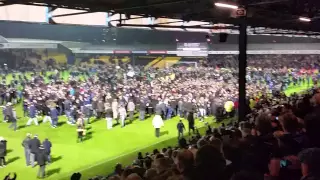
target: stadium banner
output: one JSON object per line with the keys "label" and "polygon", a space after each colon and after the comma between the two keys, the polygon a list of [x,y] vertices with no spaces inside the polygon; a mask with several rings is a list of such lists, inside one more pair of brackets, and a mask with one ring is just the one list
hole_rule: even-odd
{"label": "stadium banner", "polygon": [[177,43],[177,50],[180,51],[207,51],[208,49],[208,44],[206,43]]}
{"label": "stadium banner", "polygon": [[[212,55],[219,55],[217,54],[224,55],[222,54],[230,55],[234,55],[238,54],[238,51],[206,51],[202,52],[190,51],[182,51],[184,52],[178,51],[163,51],[162,53],[159,51],[155,51],[157,52],[150,53],[150,51],[137,51],[117,50],[112,51],[100,50],[87,50],[75,49],[71,52],[78,54],[85,54],[83,53],[92,54],[132,54],[130,53],[137,54],[166,54],[171,55],[184,56],[195,57],[195,56],[199,57],[207,55],[207,54]],[[247,51],[247,54],[298,54],[320,54],[320,50],[264,50],[251,50]],[[0,49],[3,48],[3,49],[8,48],[6,45],[10,43],[1,43],[0,45]]]}
{"label": "stadium banner", "polygon": [[199,57],[199,56],[203,57],[207,57],[208,55],[208,44],[206,43],[177,43],[177,50],[176,55],[179,56],[186,57],[184,56],[193,57]]}
{"label": "stadium banner", "polygon": [[208,51],[177,51],[176,54],[177,56],[186,57],[207,57],[208,55]]}
{"label": "stadium banner", "polygon": [[76,49],[72,51],[73,53],[78,54],[113,54],[113,51],[101,50],[86,50],[80,49]]}
{"label": "stadium banner", "polygon": [[147,52],[149,53],[147,54],[167,54],[167,51],[159,50],[152,50]]}
{"label": "stadium banner", "polygon": [[133,54],[148,54],[148,51],[132,51]]}
{"label": "stadium banner", "polygon": [[125,50],[114,50],[113,53],[116,54],[131,54],[132,52],[133,51]]}
{"label": "stadium banner", "polygon": [[56,49],[58,48],[58,44],[54,43],[1,43],[0,45],[0,49]]}
{"label": "stadium banner", "polygon": [[177,51],[167,51],[167,55],[168,54],[176,55],[177,53]]}

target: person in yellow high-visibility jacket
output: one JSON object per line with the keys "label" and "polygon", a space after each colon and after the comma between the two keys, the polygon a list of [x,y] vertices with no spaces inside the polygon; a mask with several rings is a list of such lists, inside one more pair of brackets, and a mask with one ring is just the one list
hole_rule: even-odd
{"label": "person in yellow high-visibility jacket", "polygon": [[230,118],[232,112],[233,112],[234,107],[234,103],[232,101],[228,101],[224,104],[224,108]]}
{"label": "person in yellow high-visibility jacket", "polygon": [[255,106],[256,104],[257,103],[253,100],[255,99],[250,99],[249,102],[249,106],[252,111]]}

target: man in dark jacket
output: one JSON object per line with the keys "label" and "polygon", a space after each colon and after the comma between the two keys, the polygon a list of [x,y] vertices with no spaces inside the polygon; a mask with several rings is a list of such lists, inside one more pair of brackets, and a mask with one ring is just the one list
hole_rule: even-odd
{"label": "man in dark jacket", "polygon": [[188,120],[188,131],[190,136],[191,131],[192,129],[193,135],[195,133],[194,120],[194,116],[193,112],[189,112],[187,120]]}
{"label": "man in dark jacket", "polygon": [[139,114],[139,118],[140,120],[144,120],[145,118],[146,110],[147,106],[147,102],[145,100],[141,100],[140,103],[139,109],[140,107]]}
{"label": "man in dark jacket", "polygon": [[[83,106],[83,108],[84,120],[88,123],[86,124],[90,124],[91,110],[91,109],[90,105],[87,105]],[[98,114],[100,114],[97,116],[101,116],[101,112],[99,110]],[[100,106],[99,102],[98,105]]]}
{"label": "man in dark jacket", "polygon": [[67,123],[69,124],[73,124],[72,112],[72,103],[69,99],[68,97],[67,100],[66,98],[63,104],[64,106],[65,113],[68,119]]}
{"label": "man in dark jacket", "polygon": [[182,121],[181,119],[177,125],[178,134],[178,138],[179,140],[182,136],[183,138],[183,132],[185,129],[185,127]]}
{"label": "man in dark jacket", "polygon": [[31,135],[32,134],[28,133],[26,138],[23,140],[22,145],[24,149],[26,161],[26,165],[29,166],[30,164],[30,153],[29,142],[31,139]]}
{"label": "man in dark jacket", "polygon": [[102,116],[104,111],[104,104],[102,100],[99,100],[97,104],[97,117],[99,120]]}
{"label": "man in dark jacket", "polygon": [[36,125],[38,125],[38,121],[36,115],[37,117],[37,110],[35,105],[36,101],[34,101],[29,107],[29,119],[27,123],[27,126],[30,126],[33,121]]}
{"label": "man in dark jacket", "polygon": [[39,167],[39,169],[37,177],[40,178],[44,178],[45,176],[45,170],[46,162],[48,161],[47,157],[49,156],[47,156],[45,148],[42,146],[40,146],[39,149],[39,151],[37,155],[37,160]]}
{"label": "man in dark jacket", "polygon": [[35,165],[35,160],[36,156],[39,152],[39,148],[41,144],[39,139],[38,138],[37,134],[36,136],[35,134],[34,138],[29,141],[30,157],[30,161],[33,168]]}
{"label": "man in dark jacket", "polygon": [[47,155],[48,164],[49,163],[51,163],[51,152],[52,144],[48,139],[47,137],[43,142],[42,144],[44,148]]}
{"label": "man in dark jacket", "polygon": [[0,167],[5,167],[6,163],[5,161],[6,151],[6,140],[2,137],[0,137]]}

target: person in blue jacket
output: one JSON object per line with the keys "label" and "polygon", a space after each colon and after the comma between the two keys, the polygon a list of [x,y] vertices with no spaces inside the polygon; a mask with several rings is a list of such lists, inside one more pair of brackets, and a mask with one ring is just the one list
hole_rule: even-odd
{"label": "person in blue jacket", "polygon": [[34,101],[30,104],[29,109],[29,119],[27,123],[27,126],[30,126],[33,121],[35,125],[38,125],[37,114],[37,110],[34,103],[36,103],[36,101]]}
{"label": "person in blue jacket", "polygon": [[58,123],[58,119],[59,113],[57,109],[55,108],[57,107],[50,107],[50,115],[52,124],[50,125],[54,128],[56,128]]}
{"label": "person in blue jacket", "polygon": [[46,154],[48,157],[47,156],[48,163],[51,163],[51,152],[52,144],[47,137],[43,142],[42,144],[45,150]]}
{"label": "person in blue jacket", "polygon": [[88,103],[87,105],[83,106],[83,112],[82,112],[84,115],[84,120],[88,123],[86,124],[90,124],[91,111],[91,107]]}
{"label": "person in blue jacket", "polygon": [[24,117],[28,115],[28,102],[29,101],[25,100],[23,102],[23,115]]}
{"label": "person in blue jacket", "polygon": [[2,106],[3,122],[7,122],[8,120],[6,113],[6,108],[7,110],[6,106]]}

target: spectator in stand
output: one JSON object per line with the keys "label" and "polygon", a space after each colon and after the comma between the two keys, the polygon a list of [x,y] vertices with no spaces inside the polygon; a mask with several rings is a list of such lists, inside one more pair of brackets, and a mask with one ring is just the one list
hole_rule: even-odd
{"label": "spectator in stand", "polygon": [[166,179],[173,175],[173,173],[171,169],[171,164],[169,164],[169,162],[167,158],[163,157],[159,158],[156,158],[154,161],[154,165],[157,172],[157,176],[152,180],[161,180]]}
{"label": "spectator in stand", "polygon": [[112,172],[108,177],[118,176],[122,176],[121,175],[123,172],[124,171],[122,165],[118,163],[119,164],[116,164],[113,174]]}
{"label": "spectator in stand", "polygon": [[255,127],[253,131],[254,137],[252,138],[246,138],[247,141],[245,146],[242,147],[242,160],[241,164],[243,164],[242,169],[260,173],[264,174],[268,172],[268,163],[272,155],[277,155],[278,143],[276,139],[273,136],[271,121],[270,117],[265,113],[261,113],[256,119],[255,123]]}
{"label": "spectator in stand", "polygon": [[320,126],[320,120],[319,122],[320,116],[320,93],[318,93],[314,95],[313,99],[316,106],[315,106],[310,114],[306,115],[304,123],[306,130],[306,134],[308,137],[310,141],[311,145],[311,147],[320,147],[320,130],[319,132]]}
{"label": "spectator in stand", "polygon": [[198,180],[216,179],[223,180],[227,180],[228,178],[225,173],[226,171],[226,161],[221,153],[218,149],[211,145],[203,145],[197,152],[195,160],[195,178]]}
{"label": "spectator in stand", "polygon": [[185,150],[182,150],[178,151],[177,157],[175,158],[175,162],[177,169],[181,175],[182,175],[183,179],[194,179],[193,175],[194,173],[194,157],[191,151],[187,150],[183,149]]}
{"label": "spectator in stand", "polygon": [[285,115],[280,116],[279,120],[282,127],[282,131],[277,134],[277,132],[276,131],[276,135],[278,135],[280,151],[282,156],[296,155],[301,151],[309,147],[309,141],[307,137],[304,132],[300,128],[298,120],[294,115],[290,113],[283,114]]}
{"label": "spectator in stand", "polygon": [[310,148],[312,149],[307,149],[303,151],[299,154],[299,159],[301,163],[301,167],[302,175],[303,175],[302,180],[319,180],[320,178],[320,149],[318,148]]}

